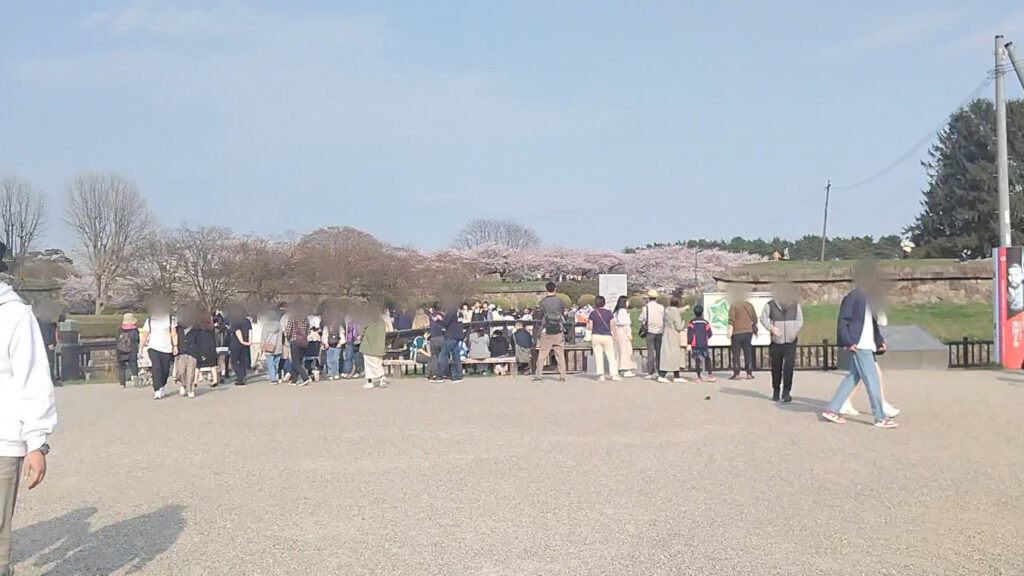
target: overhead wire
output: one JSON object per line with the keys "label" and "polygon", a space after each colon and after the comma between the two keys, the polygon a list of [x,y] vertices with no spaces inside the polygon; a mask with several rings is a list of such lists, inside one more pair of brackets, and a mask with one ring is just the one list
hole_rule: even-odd
{"label": "overhead wire", "polygon": [[[937,126],[926,134],[908,150],[893,161],[875,173],[863,179],[850,184],[833,184],[831,190],[837,192],[850,191],[870,184],[885,176],[919,151],[921,147],[928,143],[947,125],[948,115]],[[958,104],[954,110],[958,110],[968,104],[975,99],[994,81],[997,70],[992,68],[987,74],[985,79],[965,98]],[[998,72],[1005,72],[1007,68],[1002,66]]]}

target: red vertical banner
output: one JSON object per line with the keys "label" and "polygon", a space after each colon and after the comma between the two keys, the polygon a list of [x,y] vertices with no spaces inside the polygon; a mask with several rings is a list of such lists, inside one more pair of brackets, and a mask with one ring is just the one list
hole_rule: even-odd
{"label": "red vertical banner", "polygon": [[1024,248],[1018,247],[996,248],[995,298],[994,303],[997,322],[997,338],[1001,363],[1004,368],[1018,370],[1024,367]]}

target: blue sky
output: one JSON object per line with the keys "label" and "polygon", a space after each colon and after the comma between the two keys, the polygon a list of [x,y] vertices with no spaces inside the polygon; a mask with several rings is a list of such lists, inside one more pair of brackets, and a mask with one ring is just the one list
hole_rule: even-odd
{"label": "blue sky", "polygon": [[[4,3],[0,18],[0,171],[21,175],[50,196],[52,210],[46,242],[68,245],[61,218],[65,185],[79,170],[115,171],[136,182],[162,223],[223,224],[248,234],[304,232],[323,225],[354,225],[395,244],[434,248],[447,244],[465,219],[507,216],[533,226],[547,243],[604,249],[695,237],[784,236],[820,233],[822,188],[827,177],[837,184],[859,181],[897,158],[940,121],[983,80],[992,63],[992,36],[999,31],[1024,43],[1024,7],[1012,2],[714,2],[378,2],[229,0],[210,2],[52,0]],[[913,220],[925,182],[921,152],[869,187],[833,194],[830,234],[894,234]],[[1010,75],[1007,95],[1020,97],[1021,86]]]}

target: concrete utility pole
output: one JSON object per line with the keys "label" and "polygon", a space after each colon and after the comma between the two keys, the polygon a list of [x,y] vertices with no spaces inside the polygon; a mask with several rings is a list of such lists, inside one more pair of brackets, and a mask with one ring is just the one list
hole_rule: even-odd
{"label": "concrete utility pole", "polygon": [[831,184],[830,179],[827,182],[825,189],[826,192],[824,208],[824,213],[822,237],[820,260],[821,262],[825,262],[825,256],[827,232],[827,222],[829,202]]}
{"label": "concrete utility pole", "polygon": [[1024,61],[1021,61],[1016,55],[1014,47],[1012,42],[1008,42],[1004,46],[1010,61],[1023,88],[1024,86]]}
{"label": "concrete utility pole", "polygon": [[1011,245],[1010,213],[1008,169],[1007,122],[1004,84],[1006,55],[1007,51],[1004,44],[1002,35],[996,35],[995,40],[995,95],[996,111],[997,169],[1000,247],[1007,247]]}

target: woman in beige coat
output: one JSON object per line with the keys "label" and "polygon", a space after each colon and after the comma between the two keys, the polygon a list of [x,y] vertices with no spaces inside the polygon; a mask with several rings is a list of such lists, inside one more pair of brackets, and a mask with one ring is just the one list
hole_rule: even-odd
{"label": "woman in beige coat", "polygon": [[[665,308],[664,331],[661,348],[661,356],[658,381],[664,383],[685,381],[680,375],[683,358],[682,348],[684,340],[683,335],[686,331],[686,325],[682,319],[680,307],[681,301],[678,296],[672,296],[669,307]],[[671,371],[672,379],[670,380],[667,376]]]}

